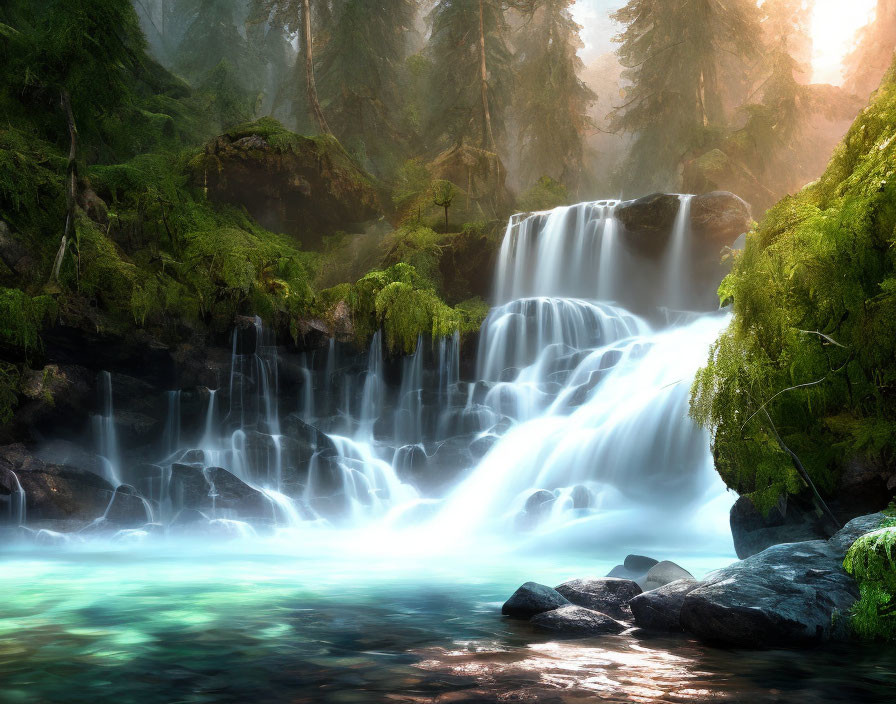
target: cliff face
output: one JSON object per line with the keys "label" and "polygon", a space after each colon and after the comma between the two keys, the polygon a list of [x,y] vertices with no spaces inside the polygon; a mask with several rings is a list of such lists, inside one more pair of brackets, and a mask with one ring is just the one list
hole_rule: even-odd
{"label": "cliff face", "polygon": [[896,71],[894,67],[835,152],[823,178],[777,204],[747,237],[746,247],[720,289],[720,299],[733,301],[734,321],[714,349],[695,386],[692,404],[693,415],[713,431],[716,466],[729,487],[746,496],[766,515],[773,507],[781,523],[789,505],[815,513],[806,486],[788,451],[795,453],[822,495],[841,519],[884,508],[896,492],[896,358],[893,351],[896,321]]}

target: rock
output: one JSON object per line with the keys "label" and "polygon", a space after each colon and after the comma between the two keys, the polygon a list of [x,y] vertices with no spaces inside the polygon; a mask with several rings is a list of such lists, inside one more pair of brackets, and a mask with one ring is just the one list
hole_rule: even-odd
{"label": "rock", "polygon": [[843,571],[841,546],[851,537],[844,534],[835,545],[821,540],[773,546],[758,554],[713,573],[685,596],[680,615],[681,626],[687,631],[706,641],[741,647],[773,647],[807,645],[839,637],[843,634],[833,624],[835,614],[845,614],[858,597],[858,589],[853,579]]}
{"label": "rock", "polygon": [[881,523],[887,518],[882,512],[857,517],[850,521],[827,542],[837,558],[842,560],[851,546],[859,537],[880,527]]}
{"label": "rock", "polygon": [[527,582],[517,589],[511,597],[502,605],[502,614],[514,617],[527,618],[568,605],[569,601],[555,590],[547,586],[532,582]]}
{"label": "rock", "polygon": [[0,448],[0,494],[10,495],[18,491],[19,484],[26,495],[26,515],[28,523],[40,520],[63,520],[67,519],[90,521],[103,515],[112,497],[114,489],[104,478],[85,470],[48,464],[35,457],[21,445],[13,445]]}
{"label": "rock", "polygon": [[619,205],[615,211],[617,219],[624,225],[627,236],[624,240],[640,253],[655,258],[663,253],[680,207],[680,200],[677,195],[656,193]]}
{"label": "rock", "polygon": [[735,194],[725,191],[714,191],[693,197],[691,204],[691,222],[694,234],[698,238],[716,243],[719,248],[733,244],[737,237],[749,230],[752,224],[751,206]]}
{"label": "rock", "polygon": [[555,633],[559,635],[573,637],[585,637],[621,633],[627,626],[602,613],[575,605],[566,605],[553,610],[541,613],[530,619],[530,623],[537,628]]}
{"label": "rock", "polygon": [[570,495],[574,509],[586,509],[591,507],[594,501],[594,498],[590,490],[586,487],[582,485],[576,485],[573,489]]}
{"label": "rock", "polygon": [[198,510],[190,508],[183,508],[175,517],[170,524],[173,526],[188,526],[200,523],[207,523],[209,519],[205,514]]}
{"label": "rock", "polygon": [[732,507],[730,513],[730,524],[736,553],[739,559],[745,559],[764,550],[772,545],[822,539],[829,537],[826,527],[812,511],[801,506],[793,499],[785,500],[778,506],[772,508],[766,516],[756,509],[749,497],[741,495]]}
{"label": "rock", "polygon": [[211,494],[214,498],[214,508],[220,512],[233,512],[242,517],[269,518],[273,516],[273,509],[269,500],[259,491],[251,487],[227,470],[220,467],[211,467],[204,472],[211,489]]}
{"label": "rock", "polygon": [[323,236],[378,217],[382,211],[372,178],[360,169],[335,138],[326,136],[306,137],[291,133],[270,117],[263,119],[218,137],[206,144],[203,151],[191,164],[194,184],[206,190],[211,201],[244,207],[264,227],[275,232],[296,236],[307,246],[319,244]]}
{"label": "rock", "polygon": [[615,618],[631,618],[631,613],[628,607],[628,602],[634,597],[641,593],[642,589],[633,581],[625,579],[609,578],[585,578],[568,581],[556,587],[556,591],[566,598],[570,603],[607,614]]}
{"label": "rock", "polygon": [[83,434],[86,420],[95,401],[94,374],[85,368],[77,365],[50,364],[39,370],[28,370],[23,381],[23,401],[16,413],[16,423],[35,435],[64,433],[76,437]]}
{"label": "rock", "polygon": [[682,579],[670,583],[656,589],[635,596],[629,603],[636,625],[642,628],[654,630],[671,631],[681,630],[680,617],[680,612],[686,596],[698,586],[698,582],[691,579]]}
{"label": "rock", "polygon": [[694,579],[693,575],[675,563],[668,561],[662,561],[653,566],[648,572],[644,580],[643,587],[645,591],[657,588],[681,579]]}
{"label": "rock", "polygon": [[625,557],[623,564],[623,567],[635,573],[647,574],[649,570],[658,564],[657,560],[649,557],[631,554]]}
{"label": "rock", "polygon": [[139,495],[134,487],[127,485],[122,485],[116,488],[104,517],[105,521],[123,528],[136,528],[152,521],[152,514],[143,498]]}

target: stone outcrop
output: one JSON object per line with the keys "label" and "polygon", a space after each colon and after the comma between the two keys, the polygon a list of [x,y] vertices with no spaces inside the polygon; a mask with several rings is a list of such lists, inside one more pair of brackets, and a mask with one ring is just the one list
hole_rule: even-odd
{"label": "stone outcrop", "polygon": [[681,579],[635,596],[628,605],[633,615],[636,625],[644,629],[667,631],[681,631],[680,616],[681,610],[686,596],[698,586],[698,581],[691,579]]}
{"label": "stone outcrop", "polygon": [[601,612],[614,618],[631,618],[631,612],[628,606],[629,601],[643,591],[636,582],[627,579],[607,578],[585,578],[568,581],[556,587],[556,591],[569,600],[572,604]]}
{"label": "stone outcrop", "polygon": [[211,200],[232,205],[241,205],[263,226],[273,231],[295,236],[306,246],[319,244],[322,236],[378,217],[381,213],[378,196],[371,177],[361,170],[335,138],[327,136],[305,137],[289,132],[273,119],[265,118],[220,136],[206,144],[201,154],[191,162],[194,184],[206,190]]}
{"label": "stone outcrop", "polygon": [[502,607],[502,614],[518,618],[529,618],[561,607],[570,605],[569,601],[554,589],[534,582],[527,582],[517,589]]}
{"label": "stone outcrop", "polygon": [[551,632],[562,637],[587,637],[620,633],[626,629],[625,625],[602,613],[576,605],[567,605],[556,609],[538,614],[531,619],[530,623],[538,629]]}

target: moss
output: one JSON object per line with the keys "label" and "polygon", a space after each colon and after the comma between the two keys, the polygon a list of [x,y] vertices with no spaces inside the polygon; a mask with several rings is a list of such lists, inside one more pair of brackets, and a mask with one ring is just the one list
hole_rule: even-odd
{"label": "moss", "polygon": [[439,266],[442,254],[441,243],[445,238],[429,228],[419,225],[408,225],[395,230],[384,239],[383,246],[385,253],[382,262],[386,267],[399,263],[405,263],[413,267],[422,278],[431,286],[437,289],[441,289],[441,277]]}
{"label": "moss", "polygon": [[748,236],[745,250],[735,257],[732,271],[720,288],[720,298],[733,304],[734,317],[730,327],[712,349],[707,365],[697,376],[692,395],[692,415],[712,431],[717,468],[729,487],[753,498],[757,506],[768,508],[783,494],[804,492],[805,487],[771,433],[774,425],[788,447],[797,453],[822,494],[831,497],[835,494],[842,466],[855,457],[887,462],[896,457],[896,365],[892,341],[896,336],[896,110],[896,73],[892,73],[871,104],[858,118],[820,180],[776,205]]}
{"label": "moss", "polygon": [[52,298],[45,296],[33,298],[18,289],[9,289],[0,287],[0,343],[26,355],[39,349],[41,345],[40,334],[41,328],[56,314],[56,305]]}
{"label": "moss", "polygon": [[13,413],[18,403],[18,395],[20,384],[20,376],[19,369],[14,365],[7,362],[0,361],[0,426],[7,424],[13,418]]}
{"label": "moss", "polygon": [[883,527],[859,538],[850,548],[844,560],[844,569],[856,578],[860,587],[860,598],[853,608],[851,616],[851,624],[856,634],[865,639],[880,639],[896,641],[896,527]]}

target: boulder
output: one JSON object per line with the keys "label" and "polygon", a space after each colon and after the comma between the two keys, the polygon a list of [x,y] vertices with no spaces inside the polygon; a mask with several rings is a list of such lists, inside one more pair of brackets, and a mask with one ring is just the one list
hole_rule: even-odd
{"label": "boulder", "polygon": [[556,587],[556,591],[568,600],[572,604],[601,612],[616,618],[631,618],[631,613],[627,603],[634,597],[641,593],[642,589],[633,581],[625,579],[609,578],[585,578],[568,581]]}
{"label": "boulder", "polygon": [[233,130],[210,141],[191,163],[194,184],[205,190],[212,201],[245,207],[258,223],[272,231],[295,236],[308,246],[320,244],[323,236],[378,217],[382,211],[372,178],[359,167],[333,136],[306,137],[289,132],[272,118],[264,118],[256,122]]}
{"label": "boulder", "polygon": [[530,619],[530,623],[537,628],[562,636],[573,637],[586,637],[610,634],[617,634],[626,629],[625,625],[602,613],[575,605],[566,605],[553,610],[541,613]]}
{"label": "boulder", "polygon": [[151,522],[153,518],[147,504],[134,487],[125,484],[117,487],[108,506],[104,516],[106,522],[110,523],[122,528],[135,528]]}
{"label": "boulder", "polygon": [[627,236],[625,240],[638,253],[655,258],[663,253],[681,204],[679,195],[656,193],[619,205],[615,212],[617,219],[624,225]]}
{"label": "boulder", "polygon": [[730,523],[735,550],[738,558],[745,559],[773,545],[778,544],[822,539],[826,539],[830,534],[815,512],[802,506],[792,499],[785,499],[779,505],[774,507],[765,515],[757,510],[749,497],[741,495],[732,507],[730,513]]}
{"label": "boulder", "polygon": [[642,585],[645,591],[658,588],[675,581],[682,579],[694,579],[693,575],[686,570],[675,563],[668,561],[662,561],[653,566],[647,573]]}
{"label": "boulder", "polygon": [[547,586],[532,582],[527,582],[517,589],[514,593],[502,606],[502,614],[509,616],[521,618],[527,618],[568,605],[569,601],[555,590]]}
{"label": "boulder", "polygon": [[523,509],[517,516],[516,524],[519,529],[526,530],[531,529],[537,526],[539,522],[548,517],[556,501],[556,497],[552,492],[545,490],[535,490],[526,500]]}
{"label": "boulder", "polygon": [[646,575],[649,570],[658,564],[658,560],[645,556],[630,554],[624,559],[623,566],[626,569],[636,573],[641,573]]}
{"label": "boulder", "polygon": [[[685,630],[706,641],[741,647],[773,647],[807,645],[838,637],[840,633],[834,626],[834,615],[845,614],[859,596],[856,582],[841,569],[843,554],[839,547],[823,540],[773,546],[758,554],[713,573],[686,595],[680,613],[680,623]],[[845,543],[849,536],[843,535],[841,542]]]}
{"label": "boulder", "polygon": [[33,456],[24,446],[17,444],[0,448],[0,495],[10,496],[18,491],[20,485],[26,496],[26,518],[29,523],[41,520],[77,520],[90,521],[103,515],[110,502],[114,489],[111,484],[101,477],[86,470],[47,464]]}
{"label": "boulder", "polygon": [[682,579],[670,583],[656,589],[637,595],[628,603],[637,626],[647,629],[666,631],[681,631],[680,612],[686,596],[698,586],[698,582],[691,579]]}
{"label": "boulder", "polygon": [[693,197],[691,204],[691,223],[695,237],[717,244],[719,249],[732,245],[739,236],[749,230],[752,224],[752,214],[750,205],[735,194],[725,191],[715,191]]}
{"label": "boulder", "polygon": [[842,561],[848,550],[857,539],[863,535],[879,528],[887,516],[881,512],[855,517],[829,539],[828,543],[838,560]]}
{"label": "boulder", "polygon": [[243,517],[268,518],[272,516],[273,509],[270,502],[263,493],[251,487],[226,469],[219,467],[212,467],[205,470],[205,475],[211,489],[211,496],[214,500],[214,506],[217,511],[233,512]]}

